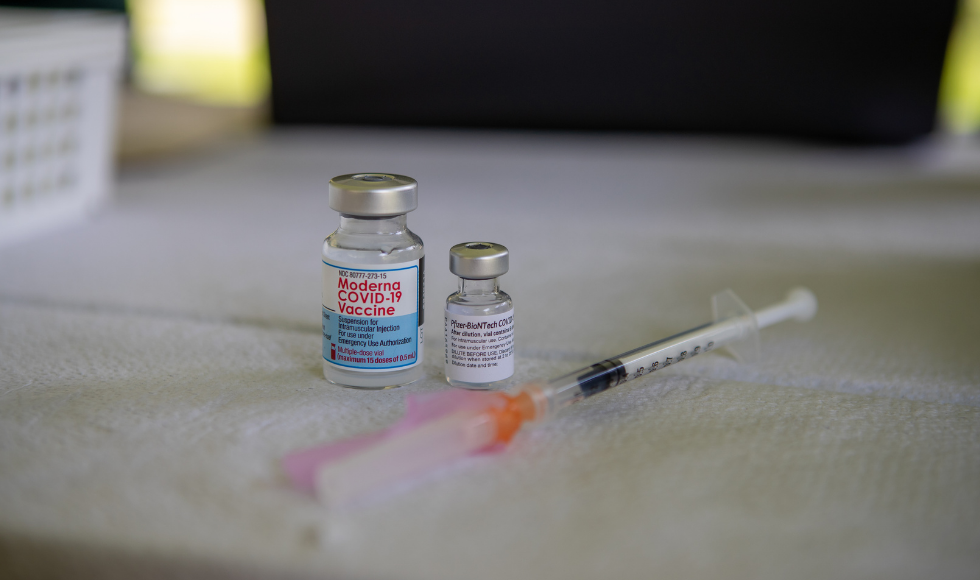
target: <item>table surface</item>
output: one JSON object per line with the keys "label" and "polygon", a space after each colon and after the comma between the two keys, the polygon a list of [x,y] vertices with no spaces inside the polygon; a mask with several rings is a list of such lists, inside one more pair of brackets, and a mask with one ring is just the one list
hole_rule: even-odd
{"label": "table surface", "polygon": [[[119,180],[116,203],[89,221],[0,251],[0,568],[13,576],[142,576],[418,579],[459,578],[874,578],[976,577],[980,561],[980,146],[940,141],[899,149],[840,149],[782,142],[666,136],[347,129],[271,131],[175,162],[125,169]],[[698,357],[587,400],[554,421],[522,432],[505,453],[471,458],[353,510],[330,511],[289,488],[278,464],[285,452],[386,427],[402,414],[404,395],[448,388],[441,378],[442,300],[456,288],[446,258],[450,245],[469,240],[499,241],[512,249],[511,272],[501,279],[517,306],[517,382],[555,375],[708,320],[710,295],[731,287],[752,307],[765,306],[799,284],[814,290],[821,310],[811,323],[786,323],[762,332],[760,361],[746,365],[720,353]],[[339,219],[327,206],[326,183],[334,174],[380,170],[411,175],[420,181],[419,206],[408,223],[425,241],[428,255],[426,379],[398,390],[366,392],[333,387],[321,378],[318,247]]]}

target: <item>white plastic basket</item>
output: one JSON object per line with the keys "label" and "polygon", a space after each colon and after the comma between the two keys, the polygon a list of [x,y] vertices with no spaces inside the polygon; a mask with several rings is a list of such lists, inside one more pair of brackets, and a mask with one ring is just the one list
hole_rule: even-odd
{"label": "white plastic basket", "polygon": [[125,48],[125,24],[122,16],[84,12],[0,9],[0,246],[81,218],[105,202],[111,193],[114,134],[118,85]]}

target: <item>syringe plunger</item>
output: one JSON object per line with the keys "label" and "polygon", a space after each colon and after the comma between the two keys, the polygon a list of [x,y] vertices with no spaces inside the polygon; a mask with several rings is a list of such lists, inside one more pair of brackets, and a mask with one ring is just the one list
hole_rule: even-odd
{"label": "syringe plunger", "polygon": [[802,287],[796,287],[789,292],[784,302],[775,304],[755,312],[756,323],[759,329],[765,328],[774,324],[791,318],[801,322],[809,321],[817,312],[817,299],[809,289]]}

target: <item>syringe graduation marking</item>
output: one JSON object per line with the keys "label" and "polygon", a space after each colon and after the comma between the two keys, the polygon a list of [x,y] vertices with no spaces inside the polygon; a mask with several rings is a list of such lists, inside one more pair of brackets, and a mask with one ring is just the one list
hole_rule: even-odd
{"label": "syringe graduation marking", "polygon": [[[616,358],[612,358],[593,365],[584,372],[577,371],[576,382],[580,385],[583,399],[597,394],[630,380],[666,367],[675,362],[673,357],[666,357],[662,365],[659,360],[652,361],[647,365],[641,365],[633,374],[629,373],[621,358],[627,358],[631,355],[642,353],[662,344],[670,342],[680,337],[699,331],[711,325],[711,322],[654,342],[632,350]],[[677,358],[677,362],[688,358],[689,351],[683,351]],[[696,345],[691,350],[692,356],[701,352],[701,345]]]}
{"label": "syringe graduation marking", "polygon": [[[679,362],[688,358],[689,351],[685,350],[679,354],[676,361],[671,357],[666,357],[662,365],[659,361],[652,361],[649,366],[643,365],[636,369],[634,375],[628,372],[626,366],[621,359],[650,350],[652,348],[711,326],[711,322],[702,325],[643,346],[623,354],[616,358],[607,359],[588,368],[584,373],[577,371],[576,382],[580,385],[583,399],[597,394],[630,380],[666,367],[675,362]],[[690,357],[701,353],[701,346],[697,345],[690,349]],[[709,348],[714,343],[709,343]]]}
{"label": "syringe graduation marking", "polygon": [[692,333],[705,329],[713,324],[709,322],[662,339],[637,348],[622,354],[619,358],[624,358],[637,353],[648,350],[653,347],[666,343],[683,336]]}

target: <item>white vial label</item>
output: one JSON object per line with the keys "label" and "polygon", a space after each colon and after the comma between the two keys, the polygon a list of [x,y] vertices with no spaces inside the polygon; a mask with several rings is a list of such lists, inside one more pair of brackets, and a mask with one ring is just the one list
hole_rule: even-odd
{"label": "white vial label", "polygon": [[342,368],[370,372],[376,372],[407,368],[420,364],[423,341],[423,314],[420,286],[422,279],[419,260],[397,264],[370,266],[323,260],[322,276],[323,282],[322,306],[323,358],[332,365]]}
{"label": "white vial label", "polygon": [[455,314],[446,310],[445,317],[446,351],[445,370],[447,377],[452,380],[473,383],[488,383],[506,379],[514,373],[514,313],[513,309],[505,313],[479,316]]}

